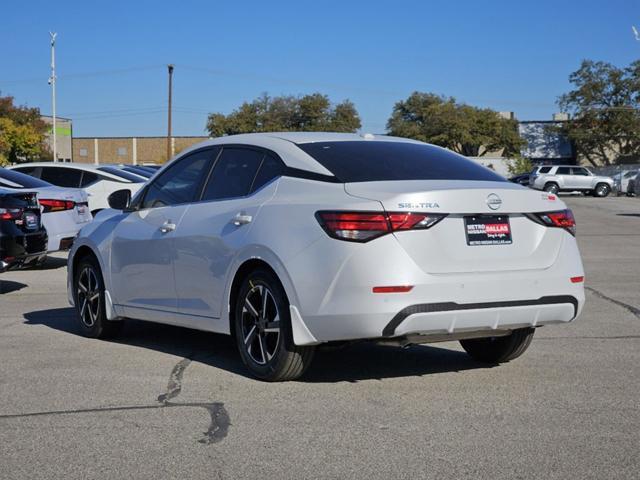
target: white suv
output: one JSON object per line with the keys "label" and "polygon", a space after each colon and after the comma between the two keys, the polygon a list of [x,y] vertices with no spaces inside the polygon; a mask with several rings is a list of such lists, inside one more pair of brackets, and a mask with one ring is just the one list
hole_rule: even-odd
{"label": "white suv", "polygon": [[575,166],[539,166],[534,169],[530,176],[529,186],[534,189],[541,190],[552,193],[579,191],[599,197],[605,197],[612,191],[614,182],[612,178],[608,177],[595,175],[585,167]]}

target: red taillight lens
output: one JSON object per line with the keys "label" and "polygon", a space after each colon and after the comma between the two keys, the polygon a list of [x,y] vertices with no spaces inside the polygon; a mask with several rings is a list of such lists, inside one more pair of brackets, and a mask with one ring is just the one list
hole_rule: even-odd
{"label": "red taillight lens", "polygon": [[75,207],[75,202],[71,201],[52,199],[41,199],[40,204],[43,208],[44,213],[61,211],[70,210]]}
{"label": "red taillight lens", "polygon": [[576,223],[572,211],[569,209],[560,211],[541,213],[537,214],[538,218],[545,224],[549,226],[563,228],[565,229],[575,236],[576,230]]}
{"label": "red taillight lens", "polygon": [[23,211],[21,208],[0,208],[0,220],[14,220],[18,219],[22,217]]}
{"label": "red taillight lens", "polygon": [[337,239],[360,242],[365,242],[394,231],[418,229],[424,229],[430,227],[446,216],[441,214],[411,213],[400,212],[396,213],[374,212],[317,212],[316,216],[320,224],[329,236]]}

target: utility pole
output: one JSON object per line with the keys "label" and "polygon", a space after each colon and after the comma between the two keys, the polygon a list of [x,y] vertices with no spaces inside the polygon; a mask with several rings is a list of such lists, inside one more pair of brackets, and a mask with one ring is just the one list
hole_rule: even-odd
{"label": "utility pole", "polygon": [[169,63],[168,68],[168,122],[167,145],[167,162],[172,156],[172,150],[171,146],[172,140],[172,80],[174,65]]}
{"label": "utility pole", "polygon": [[55,44],[57,33],[50,32],[51,42],[51,75],[49,79],[49,83],[52,88],[52,129],[53,151],[53,161],[57,163],[57,142],[56,119],[56,84],[55,61]]}

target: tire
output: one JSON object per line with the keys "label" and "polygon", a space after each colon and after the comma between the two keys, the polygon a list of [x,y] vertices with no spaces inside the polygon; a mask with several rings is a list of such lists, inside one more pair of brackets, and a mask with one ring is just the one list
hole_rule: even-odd
{"label": "tire", "polygon": [[101,271],[97,260],[90,255],[81,259],[78,265],[74,281],[74,300],[80,328],[84,336],[92,338],[110,338],[116,336],[122,329],[124,321],[111,321],[107,319],[105,307],[105,289]]}
{"label": "tire", "polygon": [[236,342],[242,359],[251,374],[262,380],[274,382],[298,379],[309,367],[315,352],[315,346],[296,346],[293,342],[288,300],[285,291],[276,275],[265,269],[257,269],[250,273],[244,280],[240,288],[233,311]]}
{"label": "tire", "polygon": [[558,184],[551,182],[544,185],[544,191],[550,193],[554,194],[558,194],[559,190],[559,188]]}
{"label": "tire", "polygon": [[602,198],[607,197],[611,191],[611,187],[608,184],[604,183],[601,183],[597,184],[594,190],[594,196]]}
{"label": "tire", "polygon": [[509,336],[462,340],[461,339],[460,343],[464,349],[470,356],[476,360],[487,363],[502,363],[510,361],[522,355],[528,348],[533,338],[535,332],[535,328],[525,328],[514,330]]}

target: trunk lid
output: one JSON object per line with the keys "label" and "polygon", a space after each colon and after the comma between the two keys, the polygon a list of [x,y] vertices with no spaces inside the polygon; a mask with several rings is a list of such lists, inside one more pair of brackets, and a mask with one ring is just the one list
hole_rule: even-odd
{"label": "trunk lid", "polygon": [[12,193],[0,194],[0,211],[3,221],[11,222],[22,232],[26,234],[32,233],[38,231],[41,227],[41,213],[37,198],[37,194],[33,192],[21,193]]}
{"label": "trunk lid", "polygon": [[[425,212],[447,214],[445,218],[427,230],[413,230],[394,233],[402,247],[425,272],[433,274],[490,272],[539,269],[549,268],[556,259],[566,232],[558,228],[548,228],[529,219],[523,213],[545,212],[562,210],[567,207],[555,195],[533,190],[508,182],[457,181],[429,180],[425,181],[400,181],[351,183],[345,184],[346,193],[356,197],[379,201],[387,212]],[[468,227],[465,222],[473,223],[479,220],[491,223],[498,217],[500,222],[508,221],[511,243],[495,245],[469,245],[467,241]]]}

